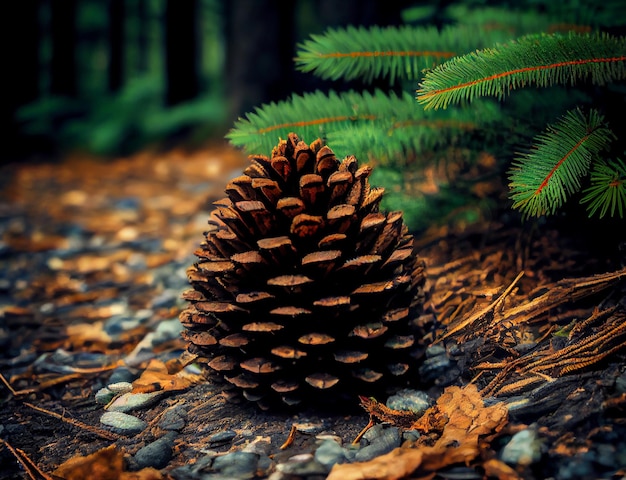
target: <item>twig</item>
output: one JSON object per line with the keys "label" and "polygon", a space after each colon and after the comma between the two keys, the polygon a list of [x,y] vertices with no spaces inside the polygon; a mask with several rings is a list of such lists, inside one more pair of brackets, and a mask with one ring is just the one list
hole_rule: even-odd
{"label": "twig", "polygon": [[354,439],[352,442],[352,445],[358,445],[361,439],[367,431],[375,425],[375,421],[374,420],[373,415],[370,415],[368,424],[362,429]]}
{"label": "twig", "polygon": [[38,478],[42,478],[45,480],[54,480],[51,476],[42,471],[27,455],[24,451],[11,445],[5,440],[0,438],[0,444],[5,446],[15,457],[20,464],[21,464],[25,471],[32,480],[38,480]]}
{"label": "twig", "polygon": [[14,389],[2,374],[0,372],[0,381],[6,386],[13,396],[17,396],[17,393]]}
{"label": "twig", "polygon": [[279,448],[280,450],[284,450],[290,446],[293,442],[294,441],[297,430],[297,428],[296,424],[293,424],[286,440]]}
{"label": "twig", "polygon": [[113,433],[84,423],[70,418],[67,418],[57,413],[38,407],[27,402],[24,402],[24,405],[28,406],[36,411],[53,417],[77,427],[83,429],[100,437],[108,440],[115,441],[119,439],[119,435]]}
{"label": "twig", "polygon": [[524,274],[524,271],[521,271],[503,293],[494,301],[464,321],[451,328],[441,337],[434,342],[436,343],[445,339],[470,325],[485,316],[491,311],[496,309],[497,307],[513,289],[514,287]]}

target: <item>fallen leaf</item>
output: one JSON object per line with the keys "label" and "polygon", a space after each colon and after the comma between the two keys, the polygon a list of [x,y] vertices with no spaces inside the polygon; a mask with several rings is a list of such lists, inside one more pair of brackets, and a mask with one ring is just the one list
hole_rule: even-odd
{"label": "fallen leaf", "polygon": [[145,468],[139,471],[133,472],[124,472],[124,455],[112,445],[86,456],[76,456],[71,458],[59,466],[53,473],[54,476],[66,480],[82,480],[86,479],[109,480],[161,480],[163,477],[159,471],[153,468]]}
{"label": "fallen leaf", "polygon": [[191,374],[182,369],[172,371],[168,370],[168,366],[172,367],[171,363],[167,365],[163,362],[157,359],[152,359],[139,378],[134,381],[132,393],[148,393],[158,391],[178,391],[185,390],[202,379],[201,375]]}
{"label": "fallen leaf", "polygon": [[[412,429],[418,430],[424,434],[410,447],[400,447],[387,454],[366,462],[335,465],[328,476],[328,480],[351,480],[400,479],[416,473],[423,478],[428,478],[440,469],[452,465],[462,463],[468,465],[489,449],[489,441],[495,437],[507,423],[508,412],[504,403],[497,403],[486,408],[475,385],[471,384],[461,388],[454,386],[446,388],[434,406],[430,408],[416,421],[411,425]],[[393,410],[387,408],[381,409],[379,404],[369,403],[373,415],[380,411],[385,415],[386,421],[394,422],[394,418],[401,419],[399,427],[405,425],[406,417],[401,415],[395,415]],[[492,463],[488,465],[495,471],[502,473],[502,480],[512,480],[511,472],[501,466]]]}

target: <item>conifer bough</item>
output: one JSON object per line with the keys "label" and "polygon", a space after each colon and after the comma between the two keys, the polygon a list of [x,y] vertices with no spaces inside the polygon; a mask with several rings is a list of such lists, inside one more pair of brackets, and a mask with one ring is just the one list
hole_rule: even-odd
{"label": "conifer bough", "polygon": [[383,213],[378,210],[384,189],[370,187],[368,177],[372,168],[359,165],[354,155],[339,161],[330,148],[318,140],[308,145],[293,134],[273,148],[271,158],[252,154],[249,166],[226,186],[227,197],[215,203],[203,244],[196,252],[198,260],[187,272],[192,288],[183,294],[189,305],[180,315],[190,352],[200,356],[215,379],[222,379],[226,388],[266,408],[276,404],[299,405],[322,397],[325,403],[356,401],[358,395],[378,395],[419,381],[416,364],[425,344],[423,338],[430,327],[421,314],[426,265],[414,251],[413,242],[400,212]]}

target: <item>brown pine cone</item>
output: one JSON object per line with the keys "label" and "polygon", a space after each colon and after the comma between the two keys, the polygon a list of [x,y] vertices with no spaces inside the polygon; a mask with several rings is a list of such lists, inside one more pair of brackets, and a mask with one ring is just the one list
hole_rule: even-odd
{"label": "brown pine cone", "polygon": [[271,157],[253,156],[244,174],[231,180],[226,187],[227,198],[215,202],[203,244],[196,253],[199,261],[187,271],[193,289],[183,293],[190,306],[180,315],[190,352],[201,356],[213,374],[264,408],[281,402],[291,405],[341,401],[358,402],[357,395],[378,395],[419,382],[417,367],[423,348],[426,325],[419,325],[425,277],[424,262],[413,252],[413,239],[403,221],[401,212],[379,213],[383,189],[369,187],[370,166],[359,167],[354,155],[339,161],[330,148],[318,140],[309,146],[292,134],[273,149]]}

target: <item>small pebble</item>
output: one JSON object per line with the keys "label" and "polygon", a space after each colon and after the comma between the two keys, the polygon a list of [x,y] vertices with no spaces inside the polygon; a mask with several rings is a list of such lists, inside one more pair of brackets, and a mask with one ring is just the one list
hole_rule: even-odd
{"label": "small pebble", "polygon": [[536,430],[532,428],[518,431],[504,447],[501,453],[501,460],[507,464],[514,465],[528,466],[538,461],[541,456],[541,443],[537,436]]}
{"label": "small pebble", "polygon": [[125,367],[119,367],[114,370],[109,378],[109,382],[113,384],[123,382],[131,382],[137,378],[137,375],[127,368]]}
{"label": "small pebble", "polygon": [[418,440],[421,435],[420,435],[419,431],[415,430],[407,430],[402,432],[402,441],[404,442],[408,441],[410,442],[414,442]]}
{"label": "small pebble", "polygon": [[249,452],[237,451],[215,458],[211,467],[225,477],[227,476],[234,479],[253,479],[256,475],[257,467],[259,456],[256,454]]}
{"label": "small pebble", "polygon": [[346,458],[344,450],[339,443],[332,439],[328,439],[323,441],[321,445],[316,450],[314,454],[314,459],[319,463],[326,467],[329,472],[333,465],[344,462]]}
{"label": "small pebble", "polygon": [[409,411],[420,415],[431,406],[432,403],[429,397],[425,392],[409,389],[404,389],[399,391],[395,394],[390,396],[386,402],[386,406],[395,410],[400,410]]}
{"label": "small pebble", "polygon": [[119,433],[127,435],[135,435],[147,428],[147,423],[139,418],[120,412],[106,412],[101,416],[100,421],[102,424],[110,427]]}
{"label": "small pebble", "polygon": [[113,392],[117,394],[121,394],[131,392],[133,387],[130,382],[115,382],[117,383],[112,383],[107,386],[108,389]]}
{"label": "small pebble", "polygon": [[170,461],[172,454],[172,450],[176,436],[175,432],[169,432],[160,438],[138,450],[133,457],[133,468],[137,469],[137,470],[148,467],[152,467],[158,469],[164,468]]}
{"label": "small pebble", "polygon": [[160,427],[165,430],[172,430],[176,431],[180,430],[185,427],[186,422],[187,412],[185,408],[181,405],[177,405],[176,407],[166,410],[163,416],[159,422]]}
{"label": "small pebble", "polygon": [[[399,429],[396,427],[388,427],[383,429],[382,433],[374,437],[370,436],[368,439],[370,444],[365,446],[358,450],[355,456],[356,461],[366,461],[387,453],[400,446],[401,442]],[[375,428],[371,428],[366,434],[372,430]]]}
{"label": "small pebble", "polygon": [[108,406],[107,410],[114,412],[127,412],[144,408],[152,405],[162,396],[163,392],[152,392],[148,393],[138,393],[134,394],[130,393],[125,393],[117,398]]}
{"label": "small pebble", "polygon": [[236,432],[230,430],[226,430],[221,432],[216,433],[210,436],[208,440],[209,444],[212,448],[230,443],[236,436]]}
{"label": "small pebble", "polygon": [[277,465],[276,470],[282,474],[306,477],[306,476],[321,475],[327,476],[329,469],[315,460],[313,454],[307,453],[297,455],[291,457],[284,463]]}
{"label": "small pebble", "polygon": [[103,405],[107,404],[114,398],[116,393],[105,387],[98,390],[95,395],[95,399],[96,403]]}

